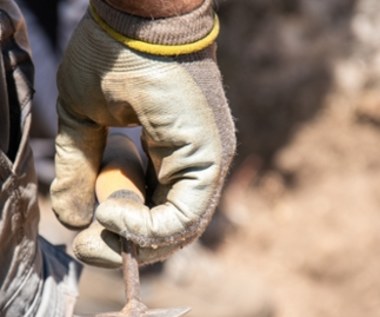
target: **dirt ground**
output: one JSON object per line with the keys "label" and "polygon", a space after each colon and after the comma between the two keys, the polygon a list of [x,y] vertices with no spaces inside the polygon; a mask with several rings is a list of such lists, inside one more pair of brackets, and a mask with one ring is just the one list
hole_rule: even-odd
{"label": "dirt ground", "polygon": [[[342,316],[380,316],[379,286],[380,282],[378,271],[379,265],[380,213],[379,148],[380,134],[377,126],[361,119],[361,115],[349,103],[335,99],[317,118],[300,129],[292,142],[279,153],[277,162],[280,172],[272,172],[259,180],[255,174],[254,159],[241,170],[240,182],[233,185],[226,197],[229,215],[238,228],[234,241],[229,241],[223,251],[223,257],[239,259],[238,265],[249,268],[266,287],[273,311],[268,316],[292,317],[309,316],[337,317]],[[244,183],[252,186],[243,187]]]}

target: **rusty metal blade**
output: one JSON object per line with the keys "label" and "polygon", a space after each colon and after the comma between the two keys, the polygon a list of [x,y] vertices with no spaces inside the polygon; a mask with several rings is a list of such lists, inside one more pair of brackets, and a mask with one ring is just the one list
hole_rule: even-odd
{"label": "rusty metal blade", "polygon": [[190,310],[190,308],[186,307],[176,307],[178,308],[158,309],[150,309],[142,316],[140,317],[178,317],[183,316],[189,312]]}
{"label": "rusty metal blade", "polygon": [[[179,317],[183,316],[188,313],[191,309],[192,308],[186,307],[176,307],[178,308],[156,309],[149,309],[143,313],[141,314],[136,314],[136,312],[133,312],[127,313],[119,311],[120,312],[110,312],[97,314],[93,317]],[[84,315],[78,316],[80,315],[76,315],[73,317],[85,317]],[[92,317],[89,315],[87,315],[87,317]]]}

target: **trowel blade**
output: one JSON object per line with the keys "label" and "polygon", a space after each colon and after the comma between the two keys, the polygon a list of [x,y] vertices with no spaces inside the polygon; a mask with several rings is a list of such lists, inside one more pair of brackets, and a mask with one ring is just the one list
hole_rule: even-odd
{"label": "trowel blade", "polygon": [[[87,315],[87,317],[92,317],[90,316],[97,317],[179,317],[183,316],[188,313],[191,309],[192,308],[186,307],[176,307],[178,308],[156,309],[148,309],[148,310],[141,314],[134,312],[127,313],[123,312],[114,312],[102,313],[94,315]],[[85,317],[85,315],[74,315],[74,317]]]}
{"label": "trowel blade", "polygon": [[144,313],[144,315],[140,317],[178,317],[183,316],[188,313],[191,309],[188,307],[180,307],[176,308],[158,309],[150,309]]}

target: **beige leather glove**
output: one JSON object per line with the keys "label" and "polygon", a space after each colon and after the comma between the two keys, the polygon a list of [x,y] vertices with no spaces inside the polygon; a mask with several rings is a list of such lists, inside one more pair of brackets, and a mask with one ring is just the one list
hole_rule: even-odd
{"label": "beige leather glove", "polygon": [[72,228],[83,228],[91,223],[95,209],[94,186],[106,141],[107,127],[139,125],[143,126],[142,143],[151,162],[151,174],[155,176],[155,182],[149,182],[147,201],[137,204],[122,195],[112,195],[96,209],[96,218],[103,227],[117,235],[121,235],[152,252],[149,256],[151,262],[164,258],[160,250],[167,248],[173,250],[182,246],[199,236],[207,226],[219,199],[223,182],[235,150],[235,135],[233,122],[224,94],[219,71],[215,61],[215,47],[213,43],[217,29],[217,22],[209,0],[193,12],[177,17],[153,20],[141,18],[116,11],[101,0],[92,0],[90,10],[84,17],[73,36],[58,72],[58,99],[59,131],[56,141],[56,177],[51,188],[53,208],[61,222]]}
{"label": "beige leather glove", "polygon": [[[145,189],[144,174],[142,166],[142,162],[135,144],[129,138],[124,135],[111,134],[108,138],[106,147],[103,157],[102,166],[97,178],[95,189],[96,195],[99,202],[103,202],[108,198],[117,196],[124,198],[120,201],[122,209],[140,208],[144,204],[145,194]],[[121,245],[120,236],[106,229],[99,222],[94,221],[89,228],[82,231],[75,238],[73,244],[73,250],[75,255],[82,261],[93,265],[110,268],[116,268],[120,266],[122,262],[121,253]],[[138,260],[140,265],[147,264],[165,258],[179,247],[176,243],[165,247],[155,248],[151,247],[139,248],[138,253]]]}

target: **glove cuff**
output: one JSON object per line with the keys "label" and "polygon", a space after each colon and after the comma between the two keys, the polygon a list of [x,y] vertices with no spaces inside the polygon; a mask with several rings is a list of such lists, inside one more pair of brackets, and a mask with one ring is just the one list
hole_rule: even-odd
{"label": "glove cuff", "polygon": [[165,18],[151,19],[136,16],[117,10],[108,4],[103,0],[90,0],[90,11],[92,16],[95,20],[111,37],[133,49],[147,53],[162,55],[176,55],[193,53],[201,50],[212,44],[215,40],[219,31],[219,25],[215,14],[212,7],[212,0],[205,0],[203,4],[192,12],[178,16]]}

